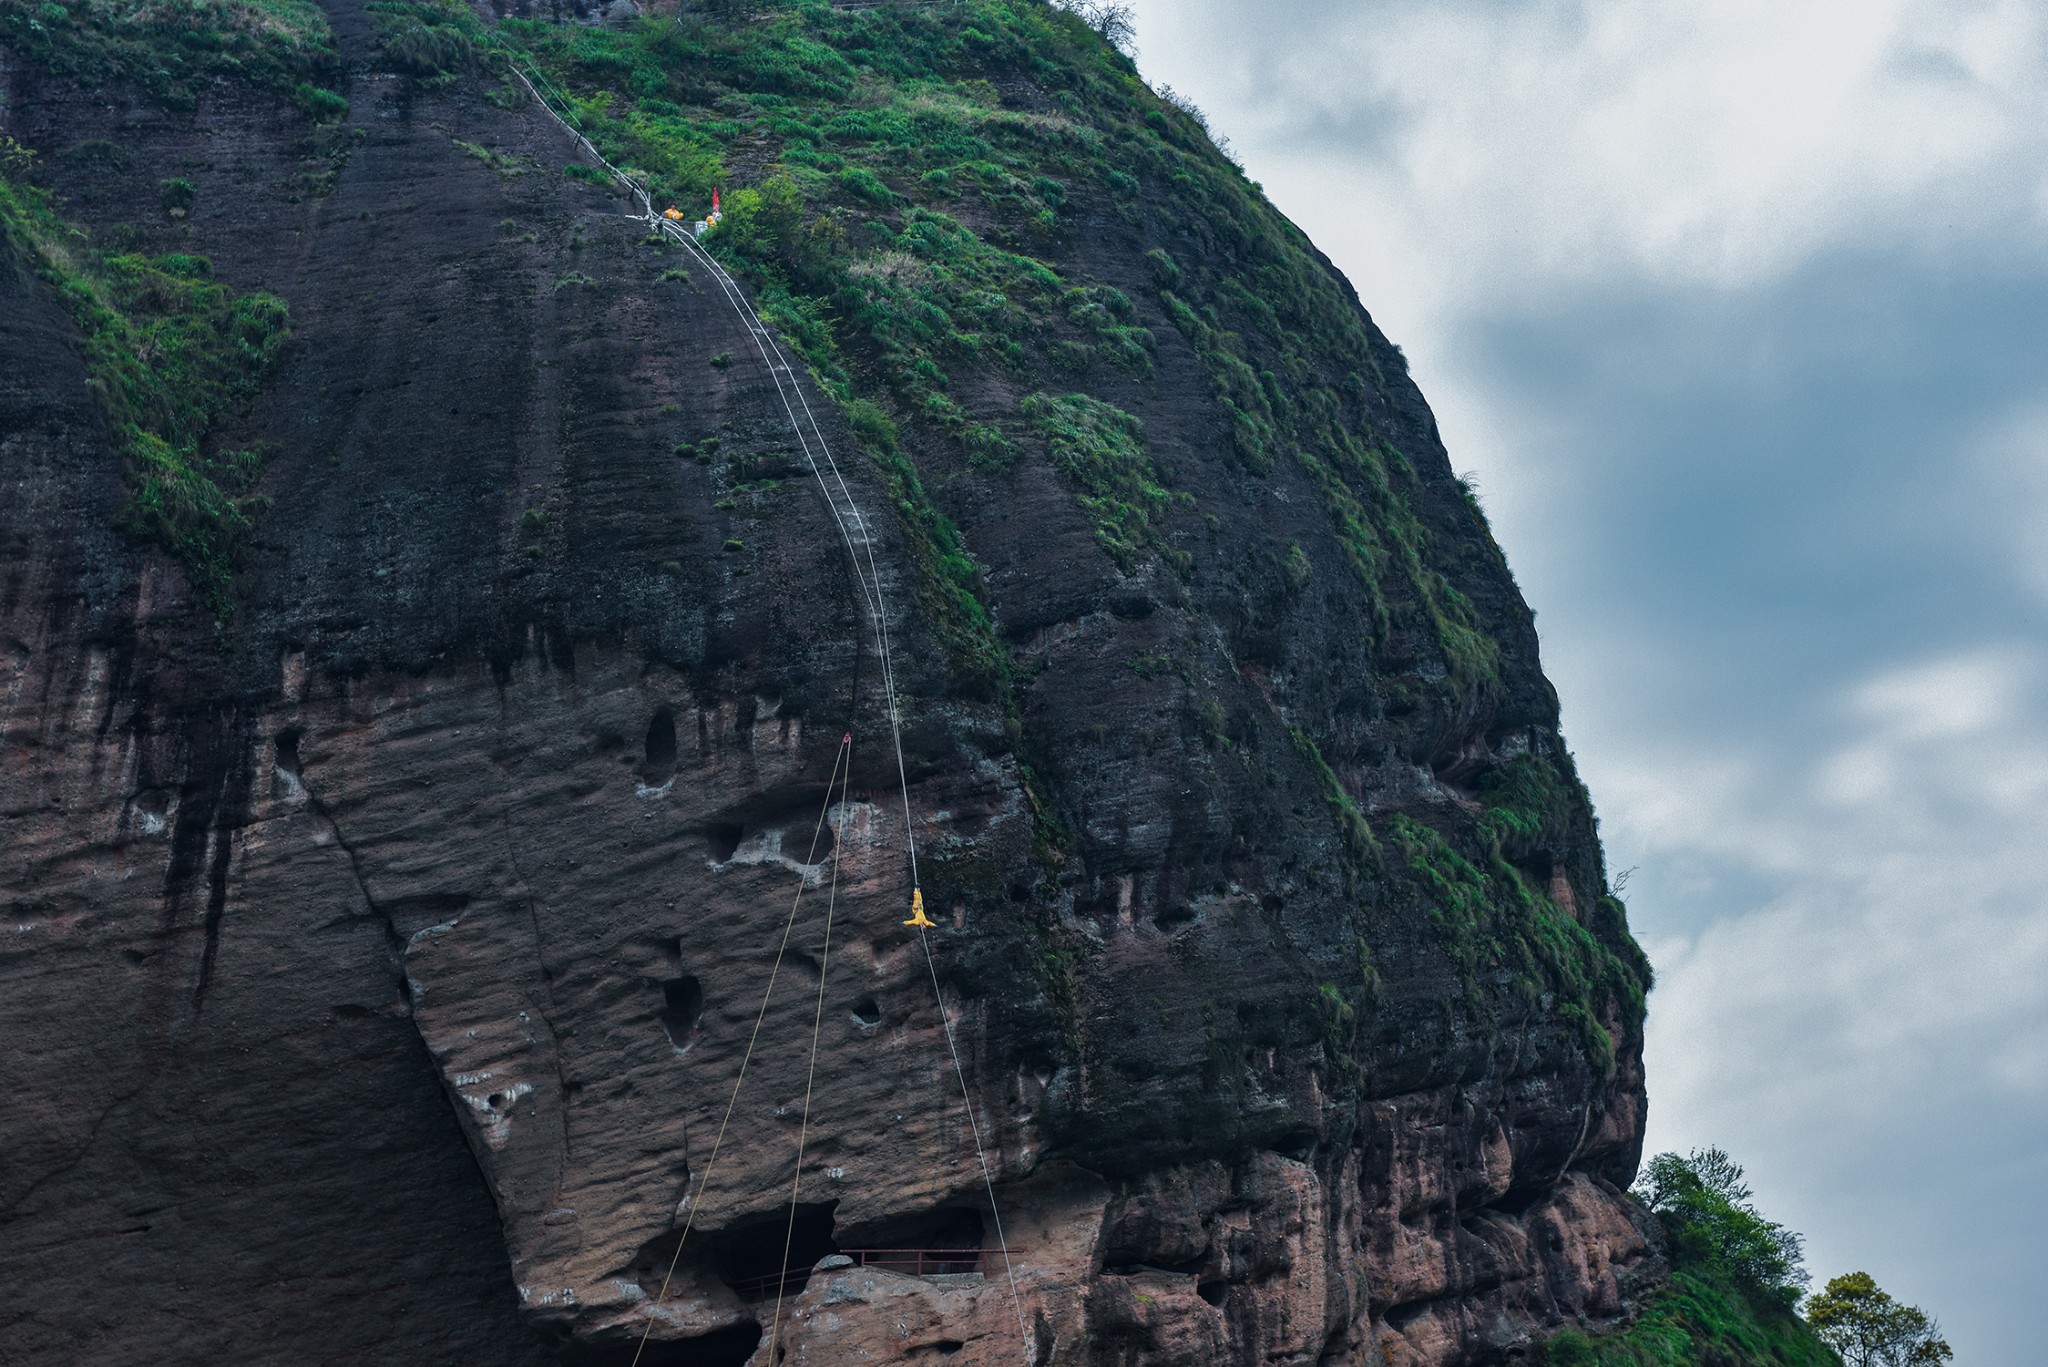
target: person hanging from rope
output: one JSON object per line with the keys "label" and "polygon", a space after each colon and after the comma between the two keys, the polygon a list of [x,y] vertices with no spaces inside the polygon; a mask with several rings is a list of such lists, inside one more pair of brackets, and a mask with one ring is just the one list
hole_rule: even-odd
{"label": "person hanging from rope", "polygon": [[904,925],[922,929],[935,928],[935,923],[926,917],[921,890],[913,888],[912,918],[903,922]]}

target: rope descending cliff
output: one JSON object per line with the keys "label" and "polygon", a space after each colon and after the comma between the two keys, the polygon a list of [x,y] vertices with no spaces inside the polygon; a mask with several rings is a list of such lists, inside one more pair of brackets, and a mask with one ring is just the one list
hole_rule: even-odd
{"label": "rope descending cliff", "polygon": [[[605,158],[577,124],[571,102],[519,53],[488,35],[511,59],[513,73],[540,105],[641,207],[636,219],[683,248],[710,274],[752,339],[846,549],[879,651],[885,707],[899,780],[911,887],[912,916],[903,923],[916,928],[927,962],[938,1017],[961,1093],[964,1113],[977,1155],[1027,1366],[1033,1367],[1035,1356],[996,1197],[992,1171],[936,967],[918,873],[916,839],[902,745],[900,708],[883,580],[870,529],[818,423],[782,343],[760,318],[737,281],[682,224],[656,211],[646,186]],[[697,1191],[701,1200],[737,1101],[777,976],[773,970],[725,1115]],[[646,1347],[660,1300],[664,1298],[694,1221],[697,1202],[693,1202],[632,1360],[636,1367]],[[838,784],[843,797],[851,772],[851,732],[841,742],[818,827],[830,816],[832,785]],[[801,884],[775,960],[778,969],[803,895]],[[801,1177],[802,1141],[789,1204],[793,1220]],[[779,1329],[782,1299],[779,1289],[770,1340]],[[833,899],[836,903],[839,847],[834,841]],[[813,1027],[812,1064],[814,1069],[821,1013]],[[826,935],[829,948],[831,910],[828,906]],[[820,1004],[824,989],[821,959]],[[803,1113],[808,1122],[809,1092]]]}

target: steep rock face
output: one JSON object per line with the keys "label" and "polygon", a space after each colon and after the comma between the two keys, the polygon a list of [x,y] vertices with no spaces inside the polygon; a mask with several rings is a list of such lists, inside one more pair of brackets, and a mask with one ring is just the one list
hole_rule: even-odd
{"label": "steep rock face", "polygon": [[[0,876],[10,903],[0,1009],[9,1041],[0,1253],[11,1361],[628,1361],[645,1329],[650,1363],[862,1361],[1449,1364],[1498,1360],[1548,1324],[1617,1318],[1657,1267],[1625,1195],[1641,1139],[1640,1000],[1530,968],[1519,938],[1570,933],[1626,948],[1523,605],[1390,348],[1349,303],[1381,369],[1351,416],[1400,456],[1423,558],[1464,600],[1497,662],[1482,687],[1358,580],[1326,487],[1304,463],[1247,469],[1199,339],[1171,318],[1144,224],[1089,209],[1049,258],[1127,293],[1155,340],[1149,375],[1091,372],[1084,386],[1134,416],[1182,500],[1149,550],[1119,559],[1042,452],[999,473],[948,464],[946,437],[906,421],[903,441],[979,562],[1008,674],[996,688],[963,676],[901,496],[815,387],[807,391],[873,529],[890,608],[932,953],[906,928],[905,819],[873,647],[841,542],[744,328],[698,262],[649,245],[604,188],[556,174],[574,149],[538,106],[486,100],[481,77],[426,90],[383,69],[361,6],[329,0],[351,110],[337,135],[258,93],[222,84],[191,115],[7,61],[6,122],[74,221],[154,251],[204,252],[219,278],[291,304],[293,353],[228,440],[274,442],[227,626],[197,597],[180,564],[115,532],[127,493],[71,314],[18,251],[0,268],[0,667]],[[1012,1257],[971,1276],[812,1264],[835,1249],[993,1245],[999,1215]],[[196,187],[188,217],[157,208],[167,169]],[[1530,772],[1554,777],[1549,805],[1512,798]],[[962,374],[973,407],[999,403],[996,381]],[[850,733],[850,784],[827,788]]]}

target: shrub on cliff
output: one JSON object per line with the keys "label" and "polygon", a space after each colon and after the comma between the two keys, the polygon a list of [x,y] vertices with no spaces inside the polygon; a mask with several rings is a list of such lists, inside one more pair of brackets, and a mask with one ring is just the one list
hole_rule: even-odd
{"label": "shrub on cliff", "polygon": [[1569,1328],[1538,1346],[1533,1359],[1547,1367],[1759,1367],[1840,1367],[1835,1353],[1795,1311],[1799,1293],[1809,1280],[1801,1264],[1801,1237],[1757,1212],[1741,1166],[1716,1147],[1687,1154],[1662,1153],[1649,1161],[1633,1192],[1656,1214],[1670,1238],[1672,1278],[1624,1332],[1600,1338]]}
{"label": "shrub on cliff", "polygon": [[1660,1217],[1673,1240],[1678,1261],[1726,1278],[1744,1291],[1790,1310],[1811,1280],[1802,1265],[1802,1237],[1757,1212],[1741,1166],[1717,1147],[1693,1151],[1689,1158],[1666,1152],[1651,1159],[1634,1189],[1637,1196]]}

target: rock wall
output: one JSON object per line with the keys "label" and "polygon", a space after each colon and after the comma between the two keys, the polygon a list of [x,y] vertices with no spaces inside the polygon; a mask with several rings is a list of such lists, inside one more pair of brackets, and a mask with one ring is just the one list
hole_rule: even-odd
{"label": "rock wall", "polygon": [[[1547,1325],[1616,1318],[1659,1271],[1625,1187],[1641,1146],[1640,1019],[1612,1000],[1596,1029],[1458,949],[1349,843],[1344,810],[1471,829],[1481,776],[1525,755],[1566,764],[1529,617],[1406,380],[1391,383],[1380,419],[1417,464],[1428,525],[1502,655],[1502,687],[1461,711],[1414,703],[1400,682],[1443,677],[1440,659],[1375,657],[1358,592],[1307,475],[1284,467],[1244,498],[1197,358],[1164,324],[1155,380],[1119,393],[1202,511],[1188,575],[1114,565],[1047,467],[953,495],[1019,680],[1013,704],[956,689],[875,472],[849,462],[857,499],[876,513],[905,697],[904,734],[935,961],[906,928],[905,828],[873,653],[837,536],[755,364],[743,329],[699,270],[647,244],[604,191],[552,174],[571,153],[540,110],[497,108],[466,85],[428,94],[376,69],[360,6],[331,0],[352,110],[339,134],[228,86],[186,116],[8,62],[5,123],[84,225],[210,256],[221,278],[291,302],[294,356],[236,436],[276,443],[232,622],[216,621],[169,560],[120,536],[121,473],[64,308],[19,258],[0,268],[0,882],[9,904],[0,959],[0,1144],[0,1329],[10,1363],[447,1361],[627,1363],[651,1317],[648,1363],[1475,1363],[1502,1359]],[[991,1245],[1001,1217],[1014,1273],[924,1278],[831,1262],[776,1302],[742,1297],[795,1229],[798,1274],[834,1249]],[[1572,910],[1606,892],[1585,811],[1531,874]],[[1143,246],[1106,222],[1078,248],[1107,276],[1140,274]],[[1290,545],[1312,566],[1313,593],[1247,596]],[[169,166],[198,187],[189,219],[140,210]],[[1329,767],[1293,739],[1304,724],[1350,737]],[[993,1209],[961,1099],[963,1076],[991,1167]],[[800,1221],[786,1224],[806,1090]],[[850,732],[851,782],[828,806],[828,777]],[[123,167],[76,154],[96,138],[129,150]],[[463,144],[498,150],[528,172],[506,176]],[[716,434],[716,461],[674,454]]]}

